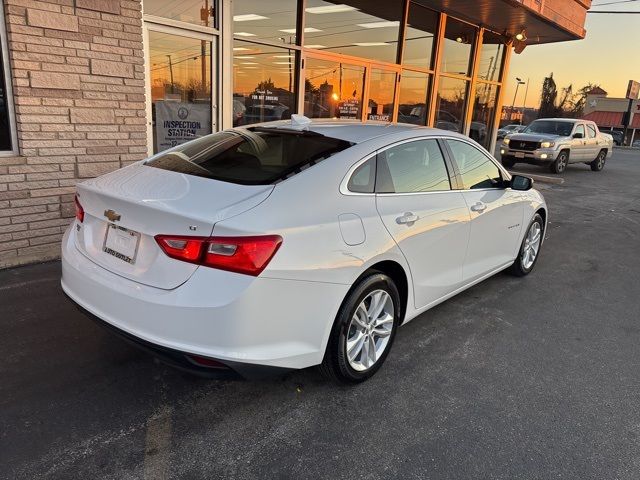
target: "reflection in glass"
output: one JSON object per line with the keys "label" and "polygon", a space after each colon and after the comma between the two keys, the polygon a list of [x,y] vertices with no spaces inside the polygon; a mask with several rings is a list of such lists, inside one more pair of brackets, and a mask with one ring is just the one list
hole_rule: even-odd
{"label": "reflection in glass", "polygon": [[288,119],[295,110],[295,52],[288,49],[255,44],[239,41],[234,41],[233,80],[233,122],[234,126],[250,124],[260,122]]}
{"label": "reflection in glass", "polygon": [[214,17],[214,0],[183,0],[179,1],[173,0],[144,0],[143,5],[144,14],[162,17],[200,25],[215,26]]}
{"label": "reflection in glass", "polygon": [[415,124],[420,125],[425,125],[427,120],[427,100],[430,76],[425,73],[404,70],[401,75],[399,91],[399,99],[398,122]]}
{"label": "reflection in glass", "polygon": [[338,4],[320,0],[306,0],[305,47],[322,49],[337,53],[394,63],[396,62],[399,28],[402,11],[402,2],[381,2],[350,0],[346,0],[342,3]]}
{"label": "reflection in glass", "polygon": [[449,17],[446,22],[445,35],[443,49],[443,55],[441,68],[442,72],[464,75],[470,75],[470,70],[472,46],[475,40],[476,34],[476,29],[472,26]]}
{"label": "reflection in glass", "polygon": [[493,124],[496,112],[496,105],[498,90],[498,86],[484,83],[478,83],[475,94],[472,120],[469,134],[471,138],[475,140],[487,149],[492,135],[490,130]]}
{"label": "reflection in glass", "polygon": [[8,104],[7,91],[6,93],[5,84],[3,62],[2,55],[0,55],[0,151],[7,150],[11,150],[11,138],[9,121]]}
{"label": "reflection in glass", "polygon": [[435,42],[434,39],[438,24],[439,17],[438,13],[427,8],[412,2],[409,8],[408,19],[405,36],[405,44],[403,56],[403,64],[418,66],[424,68],[432,68],[433,51]]}
{"label": "reflection in glass", "polygon": [[481,48],[478,71],[478,78],[484,80],[499,81],[500,77],[505,49],[504,38],[490,31],[485,31],[483,35],[483,44]]}
{"label": "reflection in glass", "polygon": [[306,61],[305,97],[305,116],[313,118],[325,118],[362,119],[362,112],[363,90],[365,68],[360,66],[338,63],[309,57]]}
{"label": "reflection in glass", "polygon": [[233,5],[233,28],[235,37],[242,37],[248,40],[262,40],[285,45],[296,45],[296,37],[297,0],[234,0]]}
{"label": "reflection in glass", "polygon": [[441,77],[439,82],[436,103],[436,128],[458,132],[463,132],[463,122],[468,83],[468,81],[444,77]]}
{"label": "reflection in glass", "polygon": [[367,115],[367,120],[385,121],[387,122],[392,121],[394,101],[394,95],[396,80],[396,76],[395,72],[390,72],[378,69],[372,69],[370,74],[369,97]]}
{"label": "reflection in glass", "polygon": [[149,67],[151,91],[154,153],[186,142],[196,137],[208,134],[212,132],[211,111],[211,67],[212,63],[211,52],[211,42],[153,31],[149,31]]}

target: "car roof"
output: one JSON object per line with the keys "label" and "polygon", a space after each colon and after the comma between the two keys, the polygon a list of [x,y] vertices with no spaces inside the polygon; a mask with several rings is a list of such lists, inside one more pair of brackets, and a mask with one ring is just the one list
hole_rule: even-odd
{"label": "car roof", "polygon": [[246,126],[249,128],[257,126],[264,127],[297,130],[306,130],[330,137],[355,143],[361,143],[375,138],[404,132],[409,133],[417,133],[425,135],[433,135],[435,134],[453,137],[458,136],[452,132],[440,129],[408,124],[371,121],[364,122],[360,121],[348,121],[337,119],[308,119],[310,122],[303,125],[295,124],[289,120],[285,120],[255,124]]}

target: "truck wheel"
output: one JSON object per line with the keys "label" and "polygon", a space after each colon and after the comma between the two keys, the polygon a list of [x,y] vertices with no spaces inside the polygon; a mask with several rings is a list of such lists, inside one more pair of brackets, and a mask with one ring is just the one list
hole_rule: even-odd
{"label": "truck wheel", "polygon": [[502,158],[501,161],[502,165],[506,168],[512,168],[515,164],[516,162],[511,158]]}
{"label": "truck wheel", "polygon": [[604,167],[606,160],[606,156],[607,154],[605,150],[601,150],[598,155],[596,159],[592,161],[589,165],[590,165],[592,171],[602,171]]}
{"label": "truck wheel", "polygon": [[566,169],[568,162],[569,157],[567,151],[563,149],[559,154],[556,160],[550,164],[550,172],[557,174],[562,174]]}

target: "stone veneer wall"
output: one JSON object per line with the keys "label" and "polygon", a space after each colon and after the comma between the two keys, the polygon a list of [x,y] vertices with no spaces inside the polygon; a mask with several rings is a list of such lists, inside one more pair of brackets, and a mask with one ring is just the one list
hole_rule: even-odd
{"label": "stone veneer wall", "polygon": [[147,152],[145,106],[144,64],[140,0],[3,0],[4,4],[20,156],[0,157],[0,268],[59,257],[61,236],[74,215],[74,186],[78,181],[114,170],[145,157]]}

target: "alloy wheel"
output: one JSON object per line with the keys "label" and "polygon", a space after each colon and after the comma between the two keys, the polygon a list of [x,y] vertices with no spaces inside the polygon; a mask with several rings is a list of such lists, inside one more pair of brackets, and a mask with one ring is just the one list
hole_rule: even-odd
{"label": "alloy wheel", "polygon": [[362,372],[368,370],[380,359],[387,347],[394,327],[395,312],[394,303],[388,292],[379,289],[371,292],[359,304],[351,320],[347,331],[346,346],[346,353],[349,364],[354,370]]}
{"label": "alloy wheel", "polygon": [[525,240],[521,255],[521,259],[522,265],[525,270],[529,270],[533,265],[540,249],[542,229],[541,225],[536,221],[530,227]]}

